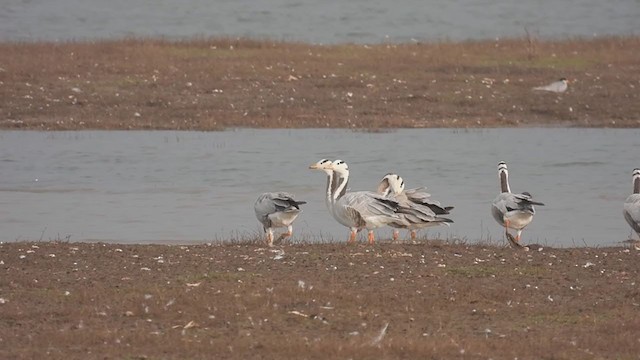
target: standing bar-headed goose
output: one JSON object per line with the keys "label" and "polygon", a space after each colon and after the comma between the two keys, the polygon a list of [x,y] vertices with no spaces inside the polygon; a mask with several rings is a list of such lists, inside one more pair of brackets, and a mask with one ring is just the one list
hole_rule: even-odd
{"label": "standing bar-headed goose", "polygon": [[[633,170],[632,177],[633,193],[627,197],[624,204],[623,213],[626,220],[640,238],[640,167]],[[634,247],[640,250],[640,246],[638,243],[634,243]]]}
{"label": "standing bar-headed goose", "polygon": [[[369,191],[348,192],[347,188],[349,177],[349,172],[347,164],[341,160],[330,162],[324,159],[310,166],[311,169],[323,170],[328,175],[327,188],[327,204],[332,215],[340,223],[350,229],[349,243],[355,243],[357,232],[363,229],[368,229],[368,240],[370,244],[374,244],[374,235],[373,230],[393,222],[403,221],[397,213],[399,206],[397,201]],[[332,169],[332,173],[327,172]]]}
{"label": "standing bar-headed goose", "polygon": [[302,210],[300,209],[300,205],[305,204],[305,201],[296,201],[291,194],[284,192],[273,192],[269,193],[264,193],[260,195],[254,205],[254,209],[256,217],[263,226],[264,231],[267,235],[267,246],[273,246],[273,228],[283,227],[287,227],[287,231],[279,236],[278,241],[283,239],[292,235],[292,224]]}
{"label": "standing bar-headed goose", "polygon": [[337,179],[334,178],[334,172],[332,166],[332,161],[326,159],[322,159],[317,162],[309,166],[309,169],[320,170],[325,172],[327,176],[326,195],[325,199],[325,203],[330,213],[333,213],[333,201],[332,197],[335,190],[337,186]]}
{"label": "standing bar-headed goose", "polygon": [[[527,192],[517,194],[511,193],[508,178],[508,172],[506,162],[500,162],[498,165],[498,177],[500,181],[501,189],[501,193],[492,201],[492,215],[499,224],[505,227],[505,234],[512,246],[519,248],[528,248],[520,244],[521,234],[523,230],[532,220],[535,213],[534,205],[538,205],[543,206],[544,204],[533,200],[531,195]],[[508,228],[516,230],[516,234],[515,238],[508,232]]]}

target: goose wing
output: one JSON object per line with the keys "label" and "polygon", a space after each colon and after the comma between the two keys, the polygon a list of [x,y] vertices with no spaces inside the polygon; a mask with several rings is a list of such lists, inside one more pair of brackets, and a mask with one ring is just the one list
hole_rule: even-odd
{"label": "goose wing", "polygon": [[492,203],[492,214],[497,221],[502,224],[505,214],[512,211],[518,211],[527,212],[531,214],[535,214],[535,210],[534,205],[538,205],[542,206],[545,204],[533,200],[530,194],[526,192],[520,194],[516,194],[504,192],[499,194]]}
{"label": "goose wing", "polygon": [[636,233],[640,234],[640,194],[631,194],[626,200],[624,204],[624,208],[623,213],[626,220]]}
{"label": "goose wing", "polygon": [[269,218],[269,215],[280,212],[300,212],[300,205],[307,203],[304,201],[298,201],[294,199],[293,195],[285,192],[274,192],[270,193],[264,193],[259,196],[254,205],[254,210],[257,218],[264,226],[269,227],[271,226]]}
{"label": "goose wing", "polygon": [[347,193],[339,199],[336,205],[336,214],[339,219],[348,220],[349,223],[359,227],[363,227],[370,223],[374,223],[380,225],[400,220],[396,212],[399,206],[398,202],[391,198],[384,197],[373,192],[365,191]]}
{"label": "goose wing", "polygon": [[403,225],[403,227],[414,228],[418,228],[441,224],[453,223],[453,220],[437,216],[429,207],[413,203],[403,204],[399,207],[398,212],[402,217],[404,221],[404,224],[395,224],[398,225]]}
{"label": "goose wing", "polygon": [[492,201],[492,205],[491,209],[492,215],[496,221],[500,224],[504,224],[504,216],[507,212],[507,203],[513,203],[514,201],[508,198],[514,195],[510,193],[501,193]]}
{"label": "goose wing", "polygon": [[534,213],[533,206],[534,205],[544,206],[544,203],[534,201],[530,193],[526,192],[522,192],[524,193],[517,194],[513,194],[515,200],[519,205],[518,211],[519,210],[530,210]]}
{"label": "goose wing", "polygon": [[448,214],[455,208],[452,206],[442,206],[440,202],[435,200],[431,199],[431,194],[427,192],[425,187],[421,187],[419,188],[408,189],[404,191],[404,192],[409,200],[412,202],[429,207],[436,215],[441,215]]}

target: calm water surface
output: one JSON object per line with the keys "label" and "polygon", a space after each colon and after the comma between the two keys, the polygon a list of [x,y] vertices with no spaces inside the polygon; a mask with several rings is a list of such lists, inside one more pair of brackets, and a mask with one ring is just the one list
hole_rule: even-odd
{"label": "calm water surface", "polygon": [[[452,215],[455,225],[426,233],[430,237],[464,238],[471,242],[489,239],[502,240],[502,231],[489,214],[490,203],[498,191],[496,167],[500,159],[509,162],[512,190],[530,192],[547,206],[539,208],[535,220],[524,233],[524,241],[558,246],[614,245],[630,236],[630,229],[622,217],[622,203],[631,190],[631,170],[639,165],[640,130],[564,129],[501,129],[458,131],[447,129],[402,130],[386,133],[317,130],[244,130],[220,132],[111,131],[51,132],[0,131],[0,241],[66,239],[85,241],[176,243],[205,242],[252,236],[262,231],[253,213],[253,204],[259,193],[284,189],[309,202],[293,227],[297,239],[345,241],[349,233],[332,219],[324,205],[324,173],[308,170],[308,165],[322,158],[341,158],[348,161],[352,174],[350,186],[353,190],[374,189],[382,176],[391,170],[402,174],[409,187],[426,185],[436,200],[456,207]],[[390,231],[382,230],[380,236],[390,236]]]}
{"label": "calm water surface", "polygon": [[178,1],[156,0],[2,0],[0,4],[0,40],[26,41],[35,40],[61,40],[111,38],[120,38],[128,36],[144,36],[178,38],[198,36],[236,36],[322,43],[359,43],[398,42],[451,39],[456,40],[524,36],[525,28],[535,35],[547,38],[604,35],[624,35],[639,34],[640,4],[637,0],[547,0],[525,1],[499,0],[450,0],[446,1],[426,0],[346,0],[188,0]]}

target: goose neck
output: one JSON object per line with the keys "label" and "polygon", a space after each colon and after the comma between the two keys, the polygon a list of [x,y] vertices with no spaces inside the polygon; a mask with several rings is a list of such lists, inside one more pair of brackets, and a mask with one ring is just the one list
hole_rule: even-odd
{"label": "goose neck", "polygon": [[502,170],[499,174],[500,183],[501,187],[501,190],[504,194],[504,192],[511,193],[508,179],[508,173],[506,170]]}

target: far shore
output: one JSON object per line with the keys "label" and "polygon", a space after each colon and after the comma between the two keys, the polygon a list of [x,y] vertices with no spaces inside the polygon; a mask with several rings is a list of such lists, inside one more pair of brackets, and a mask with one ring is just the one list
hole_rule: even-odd
{"label": "far shore", "polygon": [[[640,122],[640,37],[612,37],[547,41],[525,38],[480,41],[365,45],[322,45],[220,38],[173,41],[153,39],[130,39],[87,42],[0,43],[0,129],[53,130],[127,130],[160,129],[218,131],[233,128],[339,128],[373,131],[396,128],[573,127],[591,127],[638,128]],[[561,78],[569,79],[569,89],[561,94],[533,91],[533,87],[547,84]]]}

